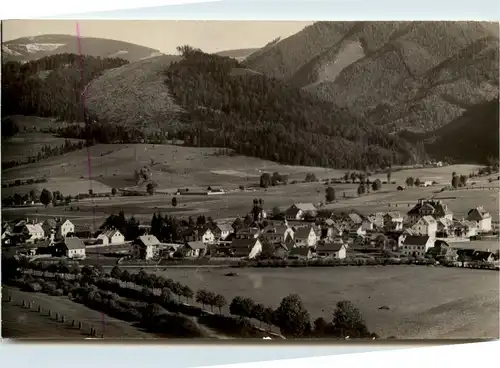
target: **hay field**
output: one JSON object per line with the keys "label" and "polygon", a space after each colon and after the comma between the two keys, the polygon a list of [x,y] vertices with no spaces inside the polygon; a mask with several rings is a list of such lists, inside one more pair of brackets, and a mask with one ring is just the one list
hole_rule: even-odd
{"label": "hay field", "polygon": [[[371,267],[300,268],[276,269],[237,269],[238,276],[232,277],[223,276],[229,270],[221,268],[209,268],[190,269],[172,268],[158,273],[186,284],[195,290],[203,288],[220,293],[230,300],[236,296],[245,296],[262,303],[276,307],[284,296],[294,293],[299,294],[313,319],[321,316],[331,320],[331,314],[336,302],[345,299],[350,300],[359,307],[370,329],[384,337],[395,336],[400,339],[499,338],[499,282],[498,273],[492,271],[424,266],[375,266]],[[389,306],[390,310],[378,310],[383,305]],[[138,268],[130,268],[129,272],[139,272]]]}

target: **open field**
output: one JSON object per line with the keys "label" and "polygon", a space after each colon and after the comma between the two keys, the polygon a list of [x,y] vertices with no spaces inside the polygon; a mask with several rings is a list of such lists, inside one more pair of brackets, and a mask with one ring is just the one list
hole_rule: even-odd
{"label": "open field", "polygon": [[[66,297],[57,297],[39,293],[24,292],[14,288],[2,286],[2,294],[10,294],[13,301],[9,303],[2,301],[2,336],[6,338],[81,339],[89,336],[82,331],[71,327],[71,321],[75,319],[85,324],[87,333],[91,324],[97,331],[97,337],[104,333],[104,338],[110,338],[119,339],[123,338],[132,339],[155,338],[155,335],[144,332],[134,327],[130,323],[110,317],[80,304],[71,301]],[[54,313],[62,313],[70,322],[64,325],[48,317],[49,308]],[[32,301],[35,307],[31,310],[25,309],[20,306],[22,299]],[[41,314],[35,309],[40,305],[45,312]]]}
{"label": "open field", "polygon": [[[276,269],[238,269],[238,276],[232,277],[223,276],[229,270],[221,268],[209,268],[189,269],[171,268],[166,271],[156,272],[188,285],[195,290],[203,288],[222,294],[230,301],[236,296],[250,297],[255,301],[276,307],[284,296],[294,293],[299,294],[313,319],[321,316],[331,320],[331,314],[336,302],[342,300],[349,300],[359,307],[370,329],[384,337],[395,336],[400,339],[499,338],[499,282],[498,273],[490,271],[424,266],[376,266],[371,267],[300,268]],[[391,310],[378,310],[383,305],[389,306]],[[140,268],[130,268],[128,272],[138,272]]]}
{"label": "open field", "polygon": [[[119,197],[87,199],[71,203],[72,211],[68,207],[44,208],[7,208],[2,210],[2,214],[5,219],[14,219],[28,216],[42,219],[46,217],[62,216],[70,219],[76,223],[91,223],[95,220],[98,226],[108,215],[123,210],[127,216],[133,215],[143,223],[149,223],[154,212],[159,212],[180,217],[195,216],[202,214],[221,220],[244,216],[250,211],[253,198],[262,198],[267,209],[277,206],[283,210],[292,204],[298,202],[310,202],[317,204],[324,200],[325,185],[321,183],[300,183],[294,185],[271,187],[266,190],[259,189],[254,192],[236,191],[217,196],[177,196],[177,208],[171,205],[172,196],[163,194],[144,197]],[[428,197],[442,198],[453,212],[456,218],[466,217],[468,211],[480,205],[490,212],[495,222],[499,220],[499,191],[496,183],[490,183],[490,189],[472,189],[438,193],[439,187],[421,188],[414,188],[403,191],[396,191],[396,185],[384,185],[380,192],[367,194],[360,197],[342,199],[344,191],[347,197],[355,196],[357,184],[332,184],[337,194],[338,201],[325,207],[340,211],[356,210],[366,214],[378,211],[400,211],[404,214],[414,205],[419,198]]]}

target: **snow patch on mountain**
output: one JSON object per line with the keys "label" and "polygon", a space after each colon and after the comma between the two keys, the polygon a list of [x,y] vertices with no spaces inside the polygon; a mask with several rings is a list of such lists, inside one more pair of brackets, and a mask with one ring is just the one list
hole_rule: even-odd
{"label": "snow patch on mountain", "polygon": [[46,52],[50,52],[55,50],[59,48],[60,47],[65,46],[65,44],[57,43],[32,43],[28,44],[18,44],[18,46],[26,48],[27,53]]}
{"label": "snow patch on mountain", "polygon": [[130,52],[126,50],[121,50],[119,51],[118,51],[114,53],[109,55],[110,56],[107,56],[111,58],[116,57],[120,55],[127,54]]}

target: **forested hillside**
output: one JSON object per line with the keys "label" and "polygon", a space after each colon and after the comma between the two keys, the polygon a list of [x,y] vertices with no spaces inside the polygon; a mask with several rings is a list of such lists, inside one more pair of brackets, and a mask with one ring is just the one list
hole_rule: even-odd
{"label": "forested hillside", "polygon": [[246,58],[244,63],[247,68],[284,80],[342,108],[348,109],[351,113],[384,127],[389,131],[412,130],[416,132],[428,132],[446,125],[461,116],[469,107],[498,98],[499,88],[499,46],[498,23],[476,22],[417,22],[318,22],[306,28],[300,32]]}
{"label": "forested hillside", "polygon": [[233,59],[205,53],[184,47],[183,60],[172,64],[166,71],[166,82],[174,99],[186,111],[180,116],[189,128],[184,137],[189,144],[196,145],[229,147],[239,153],[296,165],[317,165],[342,168],[347,167],[362,169],[390,164],[407,162],[414,158],[407,144],[391,137],[372,125],[354,118],[348,113],[278,80],[254,73],[234,73],[243,66]]}
{"label": "forested hillside", "polygon": [[79,56],[75,54],[58,54],[22,64],[18,62],[8,62],[2,65],[2,116],[13,115],[34,115],[46,117],[56,117],[71,122],[83,122],[83,102],[82,93],[89,82],[101,74],[105,70],[118,67],[129,63],[124,60],[116,58],[110,59],[103,59],[90,56]]}

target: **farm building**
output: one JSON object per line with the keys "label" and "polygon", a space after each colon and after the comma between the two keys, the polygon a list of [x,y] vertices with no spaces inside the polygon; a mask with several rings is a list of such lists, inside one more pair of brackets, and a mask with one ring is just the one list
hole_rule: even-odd
{"label": "farm building", "polygon": [[75,224],[74,231],[74,235],[77,237],[87,239],[92,237],[92,233],[93,233],[90,225],[84,224]]}
{"label": "farm building", "polygon": [[302,227],[297,229],[294,233],[293,239],[294,239],[297,248],[298,247],[315,247],[317,243],[318,239],[318,236],[316,232],[313,228],[314,227]]}
{"label": "farm building", "polygon": [[362,226],[365,231],[373,231],[384,226],[384,217],[383,213],[374,213],[376,214],[372,214],[368,215],[364,220],[363,218]]}
{"label": "farm building", "polygon": [[97,238],[98,240],[102,240],[102,244],[104,245],[108,245],[123,244],[125,241],[124,235],[118,230],[116,229],[109,229],[111,230],[106,230],[99,234]]}
{"label": "farm building", "polygon": [[132,248],[132,254],[133,258],[137,259],[141,259],[148,260],[156,257],[157,256],[160,244],[159,240],[153,235],[142,235],[137,238],[133,243]]}
{"label": "farm building", "polygon": [[444,241],[439,241],[438,239],[433,247],[429,248],[430,249],[426,252],[438,261],[444,260],[449,261],[455,261],[458,259],[458,255],[457,250],[452,247]]}
{"label": "farm building", "polygon": [[346,258],[346,247],[343,243],[339,241],[340,242],[327,242],[318,246],[316,252],[319,257],[326,258],[342,259]]}
{"label": "farm building", "polygon": [[467,220],[462,220],[464,221],[456,222],[455,225],[455,235],[458,236],[469,238],[474,237],[478,235],[478,226],[476,222]]}
{"label": "farm building", "polygon": [[467,220],[477,223],[477,229],[478,233],[491,232],[492,230],[492,219],[490,214],[486,211],[485,211],[483,207],[478,207],[469,211],[467,216]]}
{"label": "farm building", "polygon": [[420,256],[424,257],[428,250],[434,246],[435,239],[427,235],[408,235],[404,240],[400,249],[401,253],[405,256],[414,256],[412,257]]}
{"label": "farm building", "polygon": [[252,238],[250,239],[234,239],[230,247],[233,255],[236,257],[253,259],[262,252],[262,244],[259,239]]}
{"label": "farm building", "polygon": [[292,248],[288,254],[288,258],[291,259],[307,260],[312,258],[312,252],[310,248],[306,247],[295,247],[297,248]]}
{"label": "farm building", "polygon": [[192,258],[203,257],[206,253],[207,249],[207,245],[204,242],[200,241],[194,241],[192,242],[186,242],[185,247],[185,255],[188,257],[194,257]]}
{"label": "farm building", "polygon": [[361,224],[357,224],[355,225],[354,225],[348,229],[348,235],[350,238],[354,238],[363,237],[366,235],[366,231],[363,228]]}

